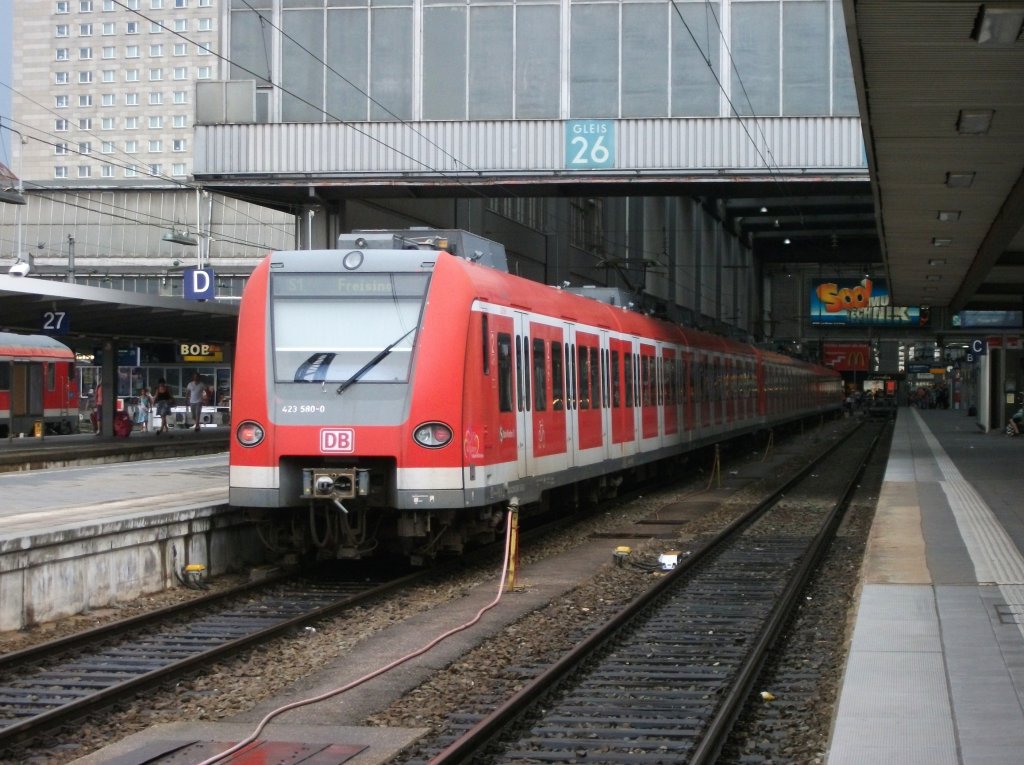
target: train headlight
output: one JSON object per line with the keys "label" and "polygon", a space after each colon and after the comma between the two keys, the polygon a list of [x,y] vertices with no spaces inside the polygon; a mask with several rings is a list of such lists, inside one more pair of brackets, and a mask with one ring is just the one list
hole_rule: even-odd
{"label": "train headlight", "polygon": [[422,424],[415,429],[413,433],[413,437],[417,444],[429,448],[437,448],[445,446],[451,441],[453,433],[450,427],[442,423],[434,422]]}
{"label": "train headlight", "polygon": [[250,421],[245,421],[240,424],[236,430],[236,438],[241,445],[247,447],[252,447],[257,445],[263,440],[265,433],[263,428],[257,423]]}

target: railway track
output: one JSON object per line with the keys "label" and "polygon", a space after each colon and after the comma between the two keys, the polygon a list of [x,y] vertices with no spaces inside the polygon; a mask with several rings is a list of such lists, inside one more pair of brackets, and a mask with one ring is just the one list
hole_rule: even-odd
{"label": "railway track", "polygon": [[633,602],[600,630],[491,711],[462,715],[460,731],[418,753],[435,765],[469,762],[709,763],[713,762],[744,702],[751,696],[759,671],[775,638],[780,634],[837,525],[863,465],[886,425],[868,422],[690,557],[649,593]]}
{"label": "railway track", "polygon": [[185,675],[215,659],[220,659],[405,586],[428,573],[421,571],[385,581],[348,580],[333,581],[284,578],[247,585],[19,651],[0,656],[0,745],[41,732],[93,712],[171,678]]}

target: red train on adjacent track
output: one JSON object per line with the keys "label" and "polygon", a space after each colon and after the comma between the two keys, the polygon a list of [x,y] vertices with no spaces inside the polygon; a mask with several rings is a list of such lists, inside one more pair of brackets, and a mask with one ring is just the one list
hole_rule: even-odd
{"label": "red train on adjacent track", "polygon": [[464,232],[358,232],[340,237],[338,250],[273,252],[254,270],[242,299],[237,346],[230,470],[230,504],[258,508],[305,508],[310,515],[302,530],[330,557],[359,557],[386,543],[418,558],[461,549],[468,540],[491,537],[508,505],[543,506],[556,497],[570,501],[611,495],[624,479],[647,477],[672,460],[714,443],[842,407],[842,382],[834,371],[647,316],[618,306],[508,274],[502,246]]}
{"label": "red train on adjacent track", "polygon": [[0,437],[6,438],[17,435],[42,435],[42,430],[54,434],[67,434],[78,431],[78,395],[75,368],[75,355],[71,349],[49,336],[0,332]]}

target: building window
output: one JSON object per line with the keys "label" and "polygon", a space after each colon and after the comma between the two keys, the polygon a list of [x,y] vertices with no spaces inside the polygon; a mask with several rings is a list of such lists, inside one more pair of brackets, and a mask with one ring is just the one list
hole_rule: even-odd
{"label": "building window", "polygon": [[88,13],[93,11],[93,4],[92,0],[80,0],[79,7],[80,12],[84,13]]}
{"label": "building window", "polygon": [[131,116],[125,118],[125,129],[132,130],[138,129],[138,117]]}
{"label": "building window", "polygon": [[179,105],[188,103],[187,97],[189,96],[187,91],[180,90],[173,92],[173,104]]}
{"label": "building window", "polygon": [[58,38],[64,38],[69,37],[69,25],[65,24],[58,24],[55,29],[55,36]]}
{"label": "building window", "polygon": [[137,177],[137,167],[133,165],[129,165],[131,166],[126,167],[124,173],[125,177]]}
{"label": "building window", "polygon": [[149,153],[162,153],[162,141],[159,139],[154,139],[149,141],[148,148]]}
{"label": "building window", "polygon": [[68,144],[65,142],[61,142],[54,145],[54,149],[55,155],[60,156],[67,155],[68,151]]}
{"label": "building window", "polygon": [[102,59],[109,60],[116,58],[116,50],[115,46],[104,46],[101,50],[101,55]]}
{"label": "building window", "polygon": [[101,167],[101,176],[105,178],[110,178],[114,177],[114,166],[109,164],[102,164]]}
{"label": "building window", "polygon": [[155,115],[148,118],[148,124],[150,129],[162,129],[163,125],[163,117],[161,116]]}
{"label": "building window", "polygon": [[116,105],[116,94],[110,93],[105,93],[101,95],[101,105],[104,107],[112,107]]}
{"label": "building window", "polygon": [[136,21],[128,21],[126,27],[126,34],[139,34],[139,23]]}
{"label": "building window", "polygon": [[149,105],[161,105],[163,102],[163,94],[159,92],[153,92],[149,94]]}
{"label": "building window", "polygon": [[90,167],[87,165],[79,165],[78,168],[78,178],[86,178],[90,177],[91,171]]}
{"label": "building window", "polygon": [[160,44],[152,44],[149,48],[149,57],[163,57],[163,46]]}
{"label": "building window", "polygon": [[56,132],[66,132],[69,128],[69,124],[68,120],[64,119],[57,119],[54,124]]}
{"label": "building window", "polygon": [[101,73],[102,82],[107,83],[112,83],[116,81],[116,70],[103,70]]}
{"label": "building window", "polygon": [[198,5],[200,7],[211,7],[212,5],[212,0],[199,0]]}
{"label": "building window", "polygon": [[87,84],[93,82],[93,75],[92,71],[79,71],[79,84]]}
{"label": "building window", "polygon": [[179,32],[188,32],[188,23],[187,19],[175,19],[173,23],[174,31]]}
{"label": "building window", "polygon": [[126,81],[131,82],[135,82],[139,81],[139,69],[130,69],[125,71],[125,77]]}
{"label": "building window", "polygon": [[66,0],[59,0],[56,3],[56,14],[65,14],[69,13],[69,9],[70,3]]}
{"label": "building window", "polygon": [[116,34],[116,26],[114,22],[103,22],[102,24],[101,31],[102,35],[109,36]]}
{"label": "building window", "polygon": [[116,121],[115,118],[109,117],[105,117],[101,119],[101,130],[107,131],[115,129],[116,125]]}
{"label": "building window", "polygon": [[101,143],[101,153],[106,154],[112,154],[115,150],[115,146],[114,142],[110,141],[105,141]]}
{"label": "building window", "polygon": [[213,27],[212,18],[205,17],[198,19],[198,25],[197,27],[198,31],[212,31]]}
{"label": "building window", "polygon": [[201,56],[210,55],[211,53],[211,43],[203,43],[197,46],[197,54]]}
{"label": "building window", "polygon": [[199,67],[197,75],[197,79],[204,80],[212,78],[212,67],[205,66],[203,67]]}
{"label": "building window", "polygon": [[173,70],[173,80],[186,80],[188,73],[188,67],[175,67]]}
{"label": "building window", "polygon": [[163,26],[160,22],[154,21],[150,25],[150,34],[157,34],[161,33],[165,30]]}
{"label": "building window", "polygon": [[128,106],[137,106],[139,103],[139,94],[135,92],[125,93],[125,104]]}
{"label": "building window", "polygon": [[78,121],[78,125],[79,129],[84,130],[92,130],[92,119],[87,117],[85,118],[80,118]]}
{"label": "building window", "polygon": [[103,0],[102,10],[105,12],[111,12],[115,10],[114,0]]}
{"label": "building window", "polygon": [[79,96],[79,107],[92,107],[93,103],[92,95],[88,94],[83,94]]}
{"label": "building window", "polygon": [[54,177],[59,179],[68,178],[68,168],[65,166],[56,166],[54,169]]}
{"label": "building window", "polygon": [[78,150],[79,154],[84,155],[91,155],[91,142],[80,142],[78,146]]}
{"label": "building window", "polygon": [[69,72],[65,71],[60,71],[55,73],[55,84],[59,85],[63,85],[68,84],[69,80]]}
{"label": "building window", "polygon": [[93,35],[93,26],[90,22],[86,24],[80,24],[79,29],[79,36],[85,37]]}
{"label": "building window", "polygon": [[155,69],[149,69],[149,81],[162,81],[163,77],[163,70],[159,68]]}
{"label": "building window", "polygon": [[125,57],[130,59],[133,58],[139,58],[140,55],[139,50],[140,52],[139,46],[135,45],[130,45],[125,47]]}
{"label": "building window", "polygon": [[148,171],[150,175],[154,176],[158,176],[162,174],[162,165],[158,163],[154,164],[150,164],[148,167]]}
{"label": "building window", "polygon": [[188,128],[187,115],[173,115],[173,128]]}
{"label": "building window", "polygon": [[57,48],[55,52],[55,60],[60,61],[68,61],[70,58],[69,48]]}
{"label": "building window", "polygon": [[83,47],[79,49],[79,60],[91,60],[93,56],[91,47]]}
{"label": "building window", "polygon": [[150,8],[156,10],[163,9],[163,0],[150,0]]}
{"label": "building window", "polygon": [[183,152],[187,150],[187,139],[174,139],[172,142],[172,150],[175,152]]}
{"label": "building window", "polygon": [[55,108],[67,108],[69,105],[69,97],[66,95],[58,95],[55,99]]}
{"label": "building window", "polygon": [[174,8],[188,8],[188,0],[174,0]]}
{"label": "building window", "polygon": [[187,43],[180,42],[173,45],[173,56],[182,56],[187,55],[188,51],[188,47]]}
{"label": "building window", "polygon": [[187,175],[187,165],[183,162],[178,163],[174,163],[172,166],[172,175],[178,177]]}
{"label": "building window", "polygon": [[137,153],[138,149],[138,142],[135,140],[129,140],[125,142],[125,152],[131,154]]}

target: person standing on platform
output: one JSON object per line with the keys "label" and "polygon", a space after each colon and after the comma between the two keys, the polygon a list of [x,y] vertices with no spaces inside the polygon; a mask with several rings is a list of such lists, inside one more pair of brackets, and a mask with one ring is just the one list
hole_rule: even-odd
{"label": "person standing on platform", "polygon": [[192,381],[186,387],[186,392],[194,424],[194,430],[198,432],[201,426],[201,418],[202,408],[207,396],[207,387],[198,372],[194,373]]}
{"label": "person standing on platform", "polygon": [[135,412],[135,424],[139,425],[141,430],[145,433],[148,429],[148,425],[149,413],[152,407],[153,402],[148,388],[144,386],[139,390],[138,401]]}
{"label": "person standing on platform", "polygon": [[161,417],[161,426],[157,433],[167,432],[167,422],[174,400],[169,387],[164,379],[160,377],[155,391],[154,402],[157,416]]}
{"label": "person standing on platform", "polygon": [[98,383],[94,391],[94,399],[93,422],[96,437],[102,435],[102,383]]}

